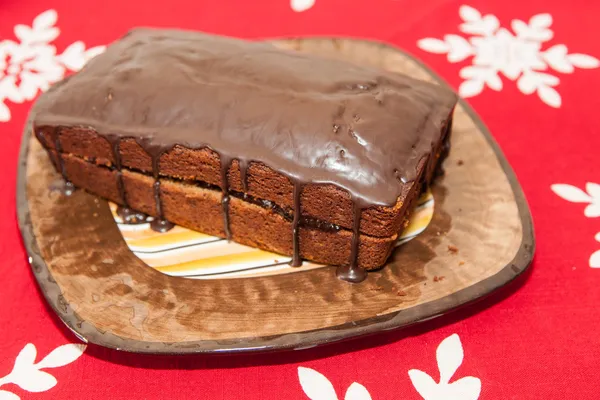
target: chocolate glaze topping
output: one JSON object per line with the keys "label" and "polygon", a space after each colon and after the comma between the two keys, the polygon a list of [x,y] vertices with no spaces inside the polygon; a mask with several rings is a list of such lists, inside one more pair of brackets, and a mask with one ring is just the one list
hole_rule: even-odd
{"label": "chocolate glaze topping", "polygon": [[78,73],[52,88],[39,99],[35,121],[36,126],[81,126],[95,130],[112,144],[116,163],[120,164],[118,154],[119,139],[133,137],[153,159],[157,220],[165,224],[161,206],[158,162],[161,155],[178,144],[193,149],[208,147],[219,154],[222,167],[222,202],[226,236],[230,238],[228,223],[229,188],[227,173],[233,160],[238,160],[244,183],[248,164],[258,160],[286,176],[294,183],[293,264],[299,265],[298,223],[300,219],[300,193],[306,183],[331,183],[348,190],[355,204],[352,257],[348,266],[337,271],[342,278],[353,281],[364,279],[364,272],[357,267],[361,210],[374,205],[392,206],[401,194],[403,185],[416,179],[418,162],[431,153],[456,102],[456,96],[450,91],[439,86],[380,70],[279,49],[269,44],[176,30],[135,29],[109,47],[104,54],[93,59]]}

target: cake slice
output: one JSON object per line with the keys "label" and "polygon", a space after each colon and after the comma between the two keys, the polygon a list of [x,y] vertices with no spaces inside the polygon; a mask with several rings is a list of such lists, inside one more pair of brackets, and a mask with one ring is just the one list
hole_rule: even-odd
{"label": "cake slice", "polygon": [[154,216],[156,229],[168,229],[169,222],[292,257],[295,266],[303,259],[339,266],[338,275],[355,282],[365,278],[364,270],[383,266],[422,188],[431,182],[448,149],[453,109],[458,99],[450,90],[402,75],[325,58],[278,49],[269,44],[179,30],[135,29],[88,63],[80,72],[56,84],[39,98],[34,119],[35,136],[48,151],[56,168],[68,182],[131,209]]}

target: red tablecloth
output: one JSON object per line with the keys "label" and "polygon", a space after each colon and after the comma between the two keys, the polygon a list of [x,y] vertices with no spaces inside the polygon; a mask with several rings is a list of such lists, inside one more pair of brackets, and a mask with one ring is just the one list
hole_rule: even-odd
{"label": "red tablecloth", "polygon": [[[0,267],[2,284],[0,307],[0,399],[122,399],[202,398],[219,399],[462,399],[598,399],[600,376],[596,369],[600,355],[600,218],[600,179],[598,117],[600,84],[598,22],[600,3],[580,0],[488,1],[477,0],[466,5],[458,1],[365,0],[266,0],[255,2],[171,0],[157,3],[137,1],[3,0],[0,4],[0,208]],[[532,271],[516,284],[480,304],[403,332],[391,332],[363,340],[293,353],[215,357],[161,357],[124,354],[91,345],[87,348],[66,330],[44,303],[29,268],[16,223],[15,196],[17,158],[23,123],[34,97],[63,75],[82,66],[84,62],[131,27],[139,25],[188,28],[249,38],[295,35],[333,35],[377,39],[394,44],[421,58],[468,98],[496,138],[516,172],[531,206],[538,246]]]}

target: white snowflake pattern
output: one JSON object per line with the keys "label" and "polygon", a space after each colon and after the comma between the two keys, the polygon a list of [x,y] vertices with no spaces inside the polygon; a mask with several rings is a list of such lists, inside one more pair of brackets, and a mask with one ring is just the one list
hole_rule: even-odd
{"label": "white snowflake pattern", "polygon": [[33,100],[39,91],[46,91],[51,84],[60,80],[64,77],[67,70],[76,71],[82,68],[87,61],[104,50],[105,46],[98,46],[86,50],[83,42],[77,41],[68,46],[61,54],[57,54],[57,48],[50,43],[57,38],[60,32],[55,25],[57,18],[56,10],[48,10],[35,17],[31,26],[18,24],[14,28],[14,33],[18,41],[8,39],[0,41],[0,122],[6,122],[10,120],[11,116],[10,110],[5,103],[6,100],[16,103],[21,103]]}
{"label": "white snowflake pattern", "polygon": [[[330,381],[323,375],[317,371],[309,368],[299,367],[298,370],[298,375],[301,387],[310,400],[338,400],[338,398],[334,388]],[[344,400],[373,400],[365,387],[359,383],[353,382],[348,388],[345,394]]]}
{"label": "white snowflake pattern", "polygon": [[[57,383],[56,378],[49,373],[41,370],[45,369],[61,367],[71,363],[78,359],[84,352],[86,345],[80,344],[66,344],[58,347],[51,352],[38,362],[35,363],[37,352],[35,345],[28,343],[20,352],[17,356],[12,371],[7,375],[0,379],[0,386],[11,383],[17,385],[22,389],[29,392],[41,392],[46,391],[54,387]],[[0,390],[0,400],[20,400],[19,396],[6,390]]]}
{"label": "white snowflake pattern", "polygon": [[459,94],[465,98],[479,95],[486,86],[495,91],[502,91],[503,83],[499,73],[516,82],[518,89],[524,94],[529,95],[535,92],[544,103],[555,108],[560,107],[562,102],[561,96],[555,88],[561,82],[557,76],[542,71],[550,69],[562,73],[572,73],[577,68],[597,68],[600,64],[599,60],[589,55],[576,53],[569,54],[565,44],[556,44],[542,51],[542,45],[552,39],[554,34],[550,28],[552,24],[552,16],[546,13],[534,15],[526,22],[516,19],[511,22],[512,32],[500,25],[498,18],[491,14],[483,15],[473,7],[464,5],[459,8],[459,14],[463,22],[459,27],[460,31],[471,36],[466,38],[455,34],[446,34],[443,39],[425,38],[416,42],[420,48],[431,53],[446,54],[448,62],[457,63],[472,57],[471,64],[463,67],[458,75],[464,80],[459,87]]}
{"label": "white snowflake pattern", "polygon": [[[440,382],[436,383],[431,376],[421,370],[411,369],[408,373],[414,387],[424,400],[478,400],[481,389],[481,382],[478,378],[467,376],[450,383],[453,375],[462,363],[464,356],[462,345],[458,334],[453,334],[442,341],[438,347],[436,354],[438,367],[440,374]],[[298,367],[299,380],[302,388],[307,397],[312,400],[339,400],[332,384],[324,375],[310,368]],[[343,400],[372,400],[371,396],[367,389],[361,384],[354,382],[348,387]]]}
{"label": "white snowflake pattern", "polygon": [[464,353],[460,339],[457,334],[453,334],[441,342],[436,351],[436,356],[440,378],[439,383],[436,383],[430,375],[422,371],[416,369],[412,369],[408,371],[409,376],[417,392],[422,396],[424,400],[474,400],[478,399],[481,391],[481,383],[480,379],[470,376],[464,377],[450,383],[452,377],[463,361]]}
{"label": "white snowflake pattern", "polygon": [[307,10],[313,7],[315,3],[315,0],[290,0],[290,5],[293,11],[298,12],[302,12]]}
{"label": "white snowflake pattern", "polygon": [[[566,184],[555,184],[551,186],[552,191],[560,197],[568,201],[578,203],[586,203],[587,205],[584,210],[584,215],[589,218],[595,218],[600,217],[600,184],[589,182],[585,186],[585,191],[572,185]],[[600,250],[596,250],[589,258],[589,264],[591,268],[600,268]],[[595,241],[600,242],[600,232],[595,235]]]}

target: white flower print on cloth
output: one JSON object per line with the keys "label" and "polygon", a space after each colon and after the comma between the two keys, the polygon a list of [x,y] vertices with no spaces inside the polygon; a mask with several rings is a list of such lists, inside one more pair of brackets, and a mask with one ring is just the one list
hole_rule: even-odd
{"label": "white flower print on cloth", "polygon": [[518,89],[524,94],[529,95],[535,92],[541,100],[548,105],[557,108],[561,106],[562,98],[555,88],[560,82],[559,78],[552,73],[540,72],[550,69],[560,73],[573,73],[575,68],[598,68],[600,64],[599,60],[589,55],[576,53],[569,54],[565,44],[557,44],[542,50],[542,45],[552,39],[554,32],[550,29],[553,17],[549,14],[537,14],[530,18],[528,22],[516,19],[511,22],[512,32],[500,26],[498,18],[492,14],[482,15],[477,9],[464,5],[459,8],[459,15],[464,22],[459,26],[459,30],[468,35],[467,38],[454,34],[446,34],[443,39],[423,38],[416,43],[422,49],[429,52],[447,55],[447,60],[452,63],[457,63],[472,57],[471,64],[463,67],[459,74],[463,81],[459,87],[459,94],[465,98],[479,95],[486,86],[498,92],[504,87],[500,73],[512,81],[516,81]]}
{"label": "white flower print on cloth", "polygon": [[[84,352],[86,345],[80,344],[68,344],[60,346],[55,349],[35,364],[37,353],[36,347],[29,342],[21,351],[17,356],[12,371],[7,375],[0,378],[0,387],[6,384],[12,383],[29,392],[41,392],[46,391],[54,387],[57,383],[56,378],[49,373],[41,370],[45,369],[61,367],[71,363],[78,359]],[[19,400],[20,397],[9,391],[0,389],[0,400]]]}
{"label": "white flower print on cloth", "polygon": [[[568,184],[555,184],[551,186],[553,192],[562,198],[568,201],[578,203],[586,203],[587,205],[584,210],[584,215],[589,218],[593,218],[600,217],[600,184],[588,182],[584,190]],[[590,267],[595,268],[600,268],[600,250],[596,250],[590,257],[589,262]],[[600,242],[600,232],[595,235],[595,241]]]}
{"label": "white flower print on cloth", "polygon": [[[411,369],[408,374],[417,392],[426,400],[477,400],[481,391],[481,382],[478,378],[467,376],[450,383],[453,375],[462,363],[464,356],[462,345],[458,334],[453,334],[441,342],[437,349],[436,355],[440,378],[440,382],[435,382],[433,378],[425,372],[415,369]],[[298,374],[301,386],[307,397],[311,400],[339,400],[332,384],[324,375],[310,368],[298,367]],[[371,396],[366,388],[355,381],[348,387],[343,400],[372,400]]]}
{"label": "white flower print on cloth", "polygon": [[302,12],[307,10],[313,7],[315,3],[315,0],[290,0],[290,5],[293,11],[298,12]]}
{"label": "white flower print on cloth", "polygon": [[477,400],[481,391],[481,383],[480,379],[470,376],[464,377],[450,383],[450,381],[458,368],[462,363],[464,356],[463,348],[458,334],[453,334],[441,342],[436,351],[436,356],[440,378],[439,384],[430,375],[422,371],[416,369],[412,369],[408,371],[409,376],[417,392],[422,396],[424,400]]}
{"label": "white flower print on cloth", "polygon": [[83,42],[77,41],[68,46],[62,54],[58,54],[55,46],[51,44],[59,35],[59,29],[54,26],[57,20],[57,13],[53,10],[48,10],[35,17],[31,26],[17,24],[14,28],[14,33],[19,42],[7,39],[0,41],[0,122],[10,121],[11,115],[10,110],[5,103],[7,100],[16,103],[33,100],[39,91],[46,91],[51,84],[62,79],[67,70],[76,71],[82,68],[87,61],[104,50],[104,46],[94,47],[86,50]]}
{"label": "white flower print on cloth", "polygon": [[[298,374],[301,386],[305,394],[312,400],[338,400],[338,398],[334,388],[330,381],[322,374],[312,369],[303,367],[298,367]],[[365,387],[359,383],[353,382],[348,388],[345,394],[344,400],[371,400],[371,396]]]}
{"label": "white flower print on cloth", "polygon": [[[600,268],[600,250],[596,250],[590,257],[589,261],[590,267],[595,268]],[[600,242],[600,232],[598,232],[595,236],[595,240],[599,242]]]}

